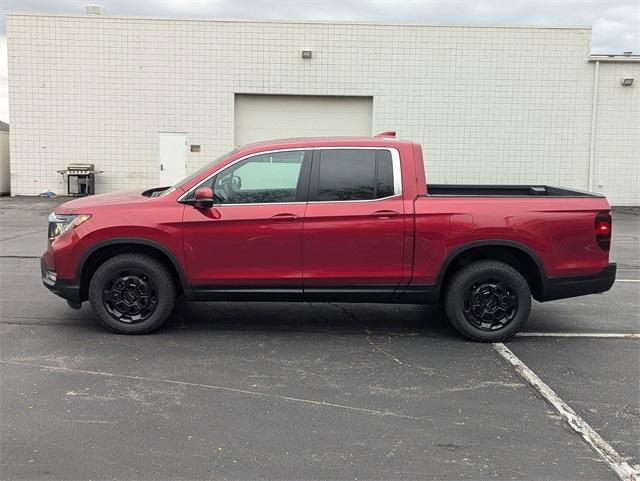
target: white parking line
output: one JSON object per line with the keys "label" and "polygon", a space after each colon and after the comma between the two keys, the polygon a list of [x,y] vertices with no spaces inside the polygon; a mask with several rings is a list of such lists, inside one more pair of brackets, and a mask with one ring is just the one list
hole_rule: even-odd
{"label": "white parking line", "polygon": [[622,481],[638,481],[637,473],[617,452],[547,385],[516,356],[513,352],[502,343],[494,343],[493,347],[506,361],[514,367],[515,371],[543,396],[546,401],[554,407],[575,432],[581,436],[603,459]]}
{"label": "white parking line", "polygon": [[615,283],[616,282],[640,282],[640,279],[616,279]]}
{"label": "white parking line", "polygon": [[615,338],[636,339],[640,339],[640,333],[590,333],[578,332],[574,333],[570,332],[520,332],[515,334],[518,337],[550,337],[581,338]]}

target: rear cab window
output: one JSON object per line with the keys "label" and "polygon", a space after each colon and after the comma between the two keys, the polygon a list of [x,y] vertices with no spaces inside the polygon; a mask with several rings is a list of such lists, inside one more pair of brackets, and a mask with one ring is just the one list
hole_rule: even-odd
{"label": "rear cab window", "polygon": [[401,194],[401,187],[399,159],[393,159],[391,151],[387,149],[323,149],[319,148],[314,151],[312,174],[312,184],[309,194],[309,201],[331,202],[336,201],[365,201],[385,198]]}

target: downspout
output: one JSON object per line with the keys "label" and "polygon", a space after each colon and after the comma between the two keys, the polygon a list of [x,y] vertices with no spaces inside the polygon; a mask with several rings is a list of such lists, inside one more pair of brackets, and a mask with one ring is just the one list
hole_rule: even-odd
{"label": "downspout", "polygon": [[595,155],[596,120],[597,114],[598,90],[599,80],[599,60],[596,60],[595,65],[594,79],[592,95],[591,129],[590,132],[590,145],[589,152],[588,191],[593,193],[594,187]]}

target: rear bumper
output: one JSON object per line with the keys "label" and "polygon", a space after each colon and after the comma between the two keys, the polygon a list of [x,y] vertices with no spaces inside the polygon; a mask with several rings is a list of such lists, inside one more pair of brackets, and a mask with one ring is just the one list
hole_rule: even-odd
{"label": "rear bumper", "polygon": [[81,303],[80,294],[80,286],[74,282],[76,281],[61,279],[57,279],[57,274],[47,268],[44,258],[41,261],[41,272],[43,285],[55,294],[65,299],[74,303]]}
{"label": "rear bumper", "polygon": [[543,302],[604,292],[610,290],[615,281],[617,267],[616,263],[610,263],[604,270],[597,274],[588,276],[578,277],[546,278],[543,282],[542,291],[536,300]]}

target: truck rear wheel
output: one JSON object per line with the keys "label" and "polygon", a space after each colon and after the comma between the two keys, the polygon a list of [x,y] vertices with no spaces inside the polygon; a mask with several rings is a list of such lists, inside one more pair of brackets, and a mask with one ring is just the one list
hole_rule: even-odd
{"label": "truck rear wheel", "polygon": [[503,341],[511,337],[522,328],[529,316],[531,305],[531,291],[526,279],[514,268],[503,262],[487,260],[474,262],[460,269],[453,277],[445,293],[445,309],[450,322],[463,336],[474,341],[489,342]]}
{"label": "truck rear wheel", "polygon": [[104,325],[112,331],[123,334],[142,334],[149,333],[157,329],[169,318],[173,311],[176,297],[176,290],[171,274],[162,263],[148,256],[140,254],[122,254],[105,261],[96,271],[91,279],[88,296],[93,310]]}

